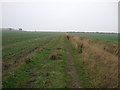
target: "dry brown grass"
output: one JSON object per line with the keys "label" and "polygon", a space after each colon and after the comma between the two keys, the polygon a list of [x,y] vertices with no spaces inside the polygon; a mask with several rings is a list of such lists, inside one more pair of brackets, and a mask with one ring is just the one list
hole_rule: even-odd
{"label": "dry brown grass", "polygon": [[91,82],[92,83],[94,87],[102,87],[104,88],[109,87],[114,88],[112,87],[117,87],[118,85],[118,57],[116,53],[120,52],[119,51],[117,48],[117,44],[114,48],[110,48],[113,46],[106,46],[109,44],[106,44],[102,43],[104,44],[95,43],[94,40],[84,37],[81,37],[69,35],[70,37],[71,42],[74,47],[78,50],[79,50],[79,47],[82,43],[83,45],[84,51],[83,51],[81,60],[82,60],[85,66],[88,71]]}

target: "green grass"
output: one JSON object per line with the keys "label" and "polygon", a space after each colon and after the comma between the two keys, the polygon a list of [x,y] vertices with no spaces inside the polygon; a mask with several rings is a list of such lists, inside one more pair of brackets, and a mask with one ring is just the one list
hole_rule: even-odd
{"label": "green grass", "polygon": [[[70,78],[71,78],[67,73],[66,63],[63,56],[60,60],[50,60],[49,57],[51,53],[56,52],[56,45],[58,45],[59,39],[59,37],[56,38],[51,42],[47,45],[43,46],[44,49],[39,51],[36,51],[33,55],[26,58],[24,60],[17,64],[12,66],[12,67],[4,72],[3,83],[3,87],[16,88],[20,87],[21,88],[25,88],[27,83],[28,83],[30,79],[35,78],[35,82],[31,83],[34,85],[31,87],[40,88],[59,88],[70,87],[71,85]],[[31,62],[27,64],[23,63],[28,59],[32,61]],[[14,72],[15,76],[9,74],[9,72]],[[26,70],[30,70],[30,72],[26,72]],[[47,73],[50,75],[46,76],[46,74]],[[34,74],[36,76],[31,76]],[[62,51],[61,52],[62,54]]]}
{"label": "green grass", "polygon": [[92,38],[99,40],[102,40],[108,42],[113,42],[111,43],[116,42],[114,43],[118,42],[118,34],[105,34],[91,33],[71,33],[69,34],[80,36],[84,36]]}
{"label": "green grass", "polygon": [[2,39],[3,45],[2,44],[3,48],[3,54],[2,52],[3,58],[5,55],[5,58],[2,59],[6,59],[4,60],[14,57],[12,56],[16,56],[20,54],[20,53],[24,53],[29,50],[41,45],[46,42],[53,39],[53,37],[61,35],[61,33],[51,33],[45,32],[47,33],[43,32],[29,32],[21,31],[23,32],[19,31],[3,31],[2,33],[3,41]]}
{"label": "green grass", "polygon": [[[29,42],[27,42],[21,43],[15,46],[14,45],[14,49],[13,47],[4,48],[3,51],[3,56],[8,55],[10,56],[8,57],[12,56],[9,54],[13,54],[12,55],[14,54],[17,55],[17,53],[24,52],[27,50],[31,49],[32,48],[36,48],[34,47],[39,46],[48,41],[53,38],[51,37],[46,37],[48,38],[43,38],[40,40],[33,40]],[[24,50],[24,48],[25,48],[25,49]],[[19,50],[20,50],[20,51],[19,52]]]}
{"label": "green grass", "polygon": [[86,66],[81,59],[83,59],[83,57],[77,52],[75,51],[77,50],[73,50],[73,53],[75,53],[74,56],[75,60],[74,58],[74,63],[75,63],[78,75],[79,75],[80,83],[81,86],[89,88],[92,87],[92,84],[91,84],[88,72],[90,70],[88,70],[84,67]]}
{"label": "green grass", "polygon": [[[91,85],[88,73],[88,71],[85,67],[82,60],[80,59],[83,59],[81,55],[81,54],[78,53],[78,52],[71,43],[71,42],[66,39],[64,39],[65,41],[63,42],[67,42],[63,44],[66,44],[63,46],[67,47],[65,49],[69,51],[71,54],[72,56],[73,54],[74,65],[76,68],[79,79],[80,82],[79,83],[81,87],[87,87],[88,88],[93,86]],[[66,58],[67,60],[67,57]]]}
{"label": "green grass", "polygon": [[18,42],[23,42],[21,41],[29,40],[37,38],[40,38],[44,36],[49,36],[47,35],[52,36],[56,35],[54,36],[59,35],[62,33],[53,32],[55,33],[45,32],[33,32],[19,31],[4,31],[3,29],[2,34],[2,44],[3,46],[11,44]]}
{"label": "green grass", "polygon": [[[115,66],[109,66],[112,65],[111,62],[106,62],[107,64],[104,63],[105,60],[103,60],[96,56],[95,58],[94,54],[87,48],[83,48],[83,53],[78,53],[78,49],[74,47],[71,40],[67,40],[66,36],[62,33],[58,33],[52,32],[51,33],[47,32],[34,32],[14,31],[3,31],[3,60],[3,64],[5,63],[4,62],[11,65],[8,69],[4,70],[3,71],[3,88],[24,88],[28,87],[39,88],[72,88],[74,87],[73,83],[73,79],[71,75],[69,73],[71,72],[70,68],[67,67],[70,66],[69,61],[69,60],[73,60],[73,65],[71,66],[74,66],[76,70],[76,74],[78,75],[79,83],[80,87],[86,88],[103,87],[110,87],[110,86],[114,87],[116,86],[111,84],[107,73],[115,75],[114,74],[112,70],[113,69],[114,71]],[[92,38],[92,45],[102,45],[102,44],[107,46],[110,47],[109,44],[112,45],[117,45],[117,35],[115,34],[95,34],[81,33],[83,34],[77,33],[70,33],[70,34],[78,36],[86,36]],[[55,60],[50,59],[50,57],[54,54],[59,57]],[[29,53],[28,52],[37,47],[41,48],[40,49],[36,49],[36,51],[31,51],[33,52]],[[19,56],[24,55],[25,53],[26,55],[16,59],[15,57]],[[103,77],[107,76],[109,80],[103,78]],[[115,79],[112,76],[113,81],[114,80],[116,80],[116,76]],[[19,61],[15,64],[14,61]],[[58,48],[62,48],[60,50],[56,49]],[[86,56],[86,62],[84,58]],[[113,82],[114,85],[114,81]]]}

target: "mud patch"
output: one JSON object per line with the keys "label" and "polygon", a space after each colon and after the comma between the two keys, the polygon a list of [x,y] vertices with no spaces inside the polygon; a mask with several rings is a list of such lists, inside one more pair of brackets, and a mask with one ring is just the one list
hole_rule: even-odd
{"label": "mud patch", "polygon": [[51,56],[50,54],[49,60],[60,60],[62,55],[63,54],[52,54]]}
{"label": "mud patch", "polygon": [[35,78],[31,78],[26,84],[26,87],[31,88],[33,87],[33,83],[37,80]]}
{"label": "mud patch", "polygon": [[3,68],[1,69],[6,70],[12,65],[9,64],[3,65]]}
{"label": "mud patch", "polygon": [[60,59],[56,56],[58,55],[51,55],[49,59],[51,60],[55,60]]}
{"label": "mud patch", "polygon": [[59,47],[55,49],[60,50],[63,49]]}
{"label": "mud patch", "polygon": [[44,72],[39,75],[41,75],[45,77],[49,76],[50,74],[50,72]]}
{"label": "mud patch", "polygon": [[29,58],[27,58],[26,60],[25,58],[25,63],[28,64],[32,62],[33,61]]}

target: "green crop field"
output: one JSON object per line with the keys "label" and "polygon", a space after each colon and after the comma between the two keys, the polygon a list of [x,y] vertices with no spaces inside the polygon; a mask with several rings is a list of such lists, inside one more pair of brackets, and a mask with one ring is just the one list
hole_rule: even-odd
{"label": "green crop field", "polygon": [[114,43],[112,42],[118,42],[118,34],[111,34],[107,33],[109,34],[104,33],[106,34],[102,33],[71,33],[69,34],[80,36],[85,36],[96,39],[105,41],[110,42]]}
{"label": "green crop field", "polygon": [[3,88],[114,88],[118,87],[118,57],[120,49],[118,47],[118,35],[116,34],[100,34],[94,33],[96,34],[88,33],[73,33],[51,32],[38,32],[16,31],[10,31],[4,30],[6,31],[2,31],[2,67],[3,71],[2,76],[3,81],[2,79]]}

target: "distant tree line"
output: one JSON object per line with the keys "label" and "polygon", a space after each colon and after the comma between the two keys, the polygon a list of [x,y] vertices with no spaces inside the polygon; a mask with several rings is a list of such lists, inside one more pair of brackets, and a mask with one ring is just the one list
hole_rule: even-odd
{"label": "distant tree line", "polygon": [[91,33],[104,34],[115,34],[115,32],[66,32],[69,33]]}

